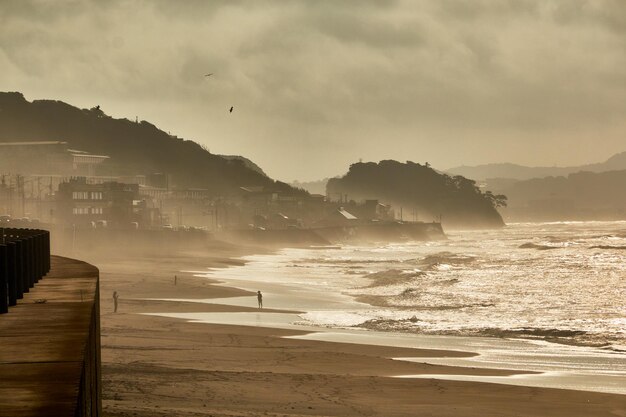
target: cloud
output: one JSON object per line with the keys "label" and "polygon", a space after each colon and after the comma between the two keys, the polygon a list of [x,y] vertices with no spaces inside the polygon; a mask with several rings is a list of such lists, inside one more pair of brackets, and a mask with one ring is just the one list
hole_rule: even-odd
{"label": "cloud", "polygon": [[[160,126],[207,144],[215,151],[246,154],[260,163],[271,174],[287,177],[313,178],[322,165],[328,170],[319,176],[332,175],[358,158],[405,157],[419,161],[421,155],[441,164],[484,162],[485,155],[526,163],[545,163],[558,155],[564,164],[578,162],[582,154],[552,155],[559,146],[570,146],[574,136],[583,150],[601,135],[610,151],[622,150],[626,104],[626,38],[626,3],[619,0],[477,0],[470,3],[450,0],[399,1],[165,1],[116,0],[108,1],[0,1],[0,63],[0,90],[21,90],[33,98],[59,98],[81,105],[103,104],[105,110],[121,117],[139,114]],[[236,105],[235,117],[225,117],[223,109]],[[325,147],[335,145],[339,152],[329,159]],[[202,77],[207,71],[216,73],[210,80]],[[595,158],[605,157],[596,150]],[[449,151],[452,144],[458,154]]]}

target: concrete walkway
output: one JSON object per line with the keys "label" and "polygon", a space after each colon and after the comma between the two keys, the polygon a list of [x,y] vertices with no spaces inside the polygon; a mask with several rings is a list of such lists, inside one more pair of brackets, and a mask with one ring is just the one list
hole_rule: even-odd
{"label": "concrete walkway", "polygon": [[100,416],[100,349],[98,269],[88,263],[61,257],[52,257],[52,267],[50,273],[42,279],[35,286],[15,307],[11,307],[8,314],[0,315],[0,416]]}

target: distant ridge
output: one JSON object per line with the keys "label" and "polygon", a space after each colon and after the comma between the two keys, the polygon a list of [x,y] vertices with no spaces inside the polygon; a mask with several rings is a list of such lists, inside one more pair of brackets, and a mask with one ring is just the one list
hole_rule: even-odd
{"label": "distant ridge", "polygon": [[505,193],[508,198],[508,206],[503,212],[509,220],[520,221],[594,220],[621,220],[626,219],[626,194],[623,189],[626,182],[626,170],[618,170],[595,173],[587,170],[563,176],[552,176],[527,180],[522,180],[509,184],[504,184],[499,188],[491,188],[492,191]]}
{"label": "distant ridge", "polygon": [[509,163],[500,163],[486,164],[474,166],[460,166],[445,171],[452,175],[460,175],[477,180],[485,180],[491,178],[507,178],[521,180],[536,178],[542,178],[552,176],[566,176],[573,173],[584,171],[599,173],[609,171],[626,169],[626,152],[621,152],[611,157],[603,162],[578,166],[562,167],[532,167]]}
{"label": "distant ridge", "polygon": [[224,157],[213,154],[197,143],[170,135],[147,121],[136,122],[126,119],[116,119],[107,115],[97,106],[90,109],[80,109],[60,101],[44,100],[27,101],[20,92],[0,92],[0,142],[35,141],[67,141],[72,148],[112,157],[102,167],[103,172],[127,175],[149,174],[159,172],[171,174],[172,185],[183,187],[195,187],[208,189],[216,194],[228,194],[243,186],[263,186],[269,190],[303,193],[282,182],[272,180],[255,164],[246,158],[232,156]]}

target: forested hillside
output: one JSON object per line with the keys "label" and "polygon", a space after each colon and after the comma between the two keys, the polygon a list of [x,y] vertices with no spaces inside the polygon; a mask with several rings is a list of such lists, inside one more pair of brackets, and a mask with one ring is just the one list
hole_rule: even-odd
{"label": "forested hillside", "polygon": [[103,154],[112,157],[102,168],[104,174],[146,174],[158,172],[170,174],[174,185],[185,187],[196,187],[207,188],[219,194],[228,193],[240,186],[260,185],[276,190],[299,192],[284,183],[272,180],[240,158],[225,158],[212,154],[193,141],[174,137],[146,121],[136,122],[125,119],[115,119],[105,114],[99,107],[80,109],[60,101],[44,100],[27,101],[20,92],[0,93],[0,141],[6,142],[25,141],[66,141],[73,148],[97,154]]}
{"label": "forested hillside", "polygon": [[415,209],[420,219],[429,221],[440,216],[445,226],[462,227],[487,227],[502,226],[503,222],[495,207],[506,205],[506,197],[489,193],[482,193],[473,181],[460,176],[451,176],[439,173],[429,166],[411,162],[401,163],[390,159],[379,163],[358,163],[351,165],[348,173],[343,177],[330,179],[326,189],[330,195],[348,194],[348,199],[360,200],[365,199],[377,199],[384,203],[392,204],[397,208],[403,208],[407,219],[411,219],[411,215]]}

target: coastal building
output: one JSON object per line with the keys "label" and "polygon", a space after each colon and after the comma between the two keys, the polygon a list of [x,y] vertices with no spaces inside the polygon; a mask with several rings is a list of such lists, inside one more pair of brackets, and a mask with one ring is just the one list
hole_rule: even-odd
{"label": "coastal building", "polygon": [[71,170],[72,162],[72,158],[68,151],[68,146],[67,142],[57,141],[31,141],[29,142],[0,142],[0,171],[6,173],[18,173],[22,174],[37,173],[59,173]]}
{"label": "coastal building", "polygon": [[252,223],[256,225],[261,222],[261,217],[266,218],[268,228],[284,228],[286,223],[290,227],[309,227],[327,215],[328,203],[324,195],[290,191],[278,192],[260,187],[240,187],[239,198],[236,203],[240,210],[242,223],[247,224]]}
{"label": "coastal building", "polygon": [[380,203],[379,200],[365,200],[364,204],[360,208],[359,218],[363,219],[372,220],[376,220],[389,221],[394,220],[394,212],[392,209],[391,205],[385,204]]}
{"label": "coastal building", "polygon": [[[213,228],[216,227],[215,213],[216,213],[214,197],[210,190],[202,188],[187,188],[169,187],[169,180],[159,181],[155,181],[148,175],[150,185],[140,185],[138,191],[141,198],[149,200],[153,202],[154,206],[159,208],[161,212],[161,224],[171,224],[176,227],[182,227],[187,226]],[[160,179],[168,178],[165,176]]]}
{"label": "coastal building", "polygon": [[358,223],[359,219],[355,216],[349,212],[343,207],[338,208],[333,210],[324,218],[319,221],[314,225],[317,227],[343,227],[354,226]]}
{"label": "coastal building", "polygon": [[91,154],[87,152],[76,150],[70,150],[67,150],[71,157],[72,167],[72,172],[74,175],[95,176],[97,167],[108,159],[109,159],[109,156]]}
{"label": "coastal building", "polygon": [[5,215],[3,216],[13,215],[13,205],[14,189],[7,184],[4,176],[2,176],[0,184],[0,216]]}
{"label": "coastal building", "polygon": [[139,185],[114,182],[109,182],[98,184],[88,183],[84,177],[79,177],[60,184],[56,197],[56,209],[55,216],[57,221],[81,227],[104,226],[126,228],[135,223],[144,227],[150,227],[158,217],[158,213],[146,200],[141,198],[139,194]]}
{"label": "coastal building", "polygon": [[25,142],[0,142],[0,172],[11,173],[19,173],[23,175],[31,174],[89,176],[95,176],[97,167],[110,157],[105,155],[95,155],[84,151],[69,149],[67,141],[27,141]]}
{"label": "coastal building", "polygon": [[272,213],[267,220],[267,224],[269,228],[276,229],[281,229],[301,227],[302,226],[301,222],[297,219],[291,218],[286,215],[282,213]]}

